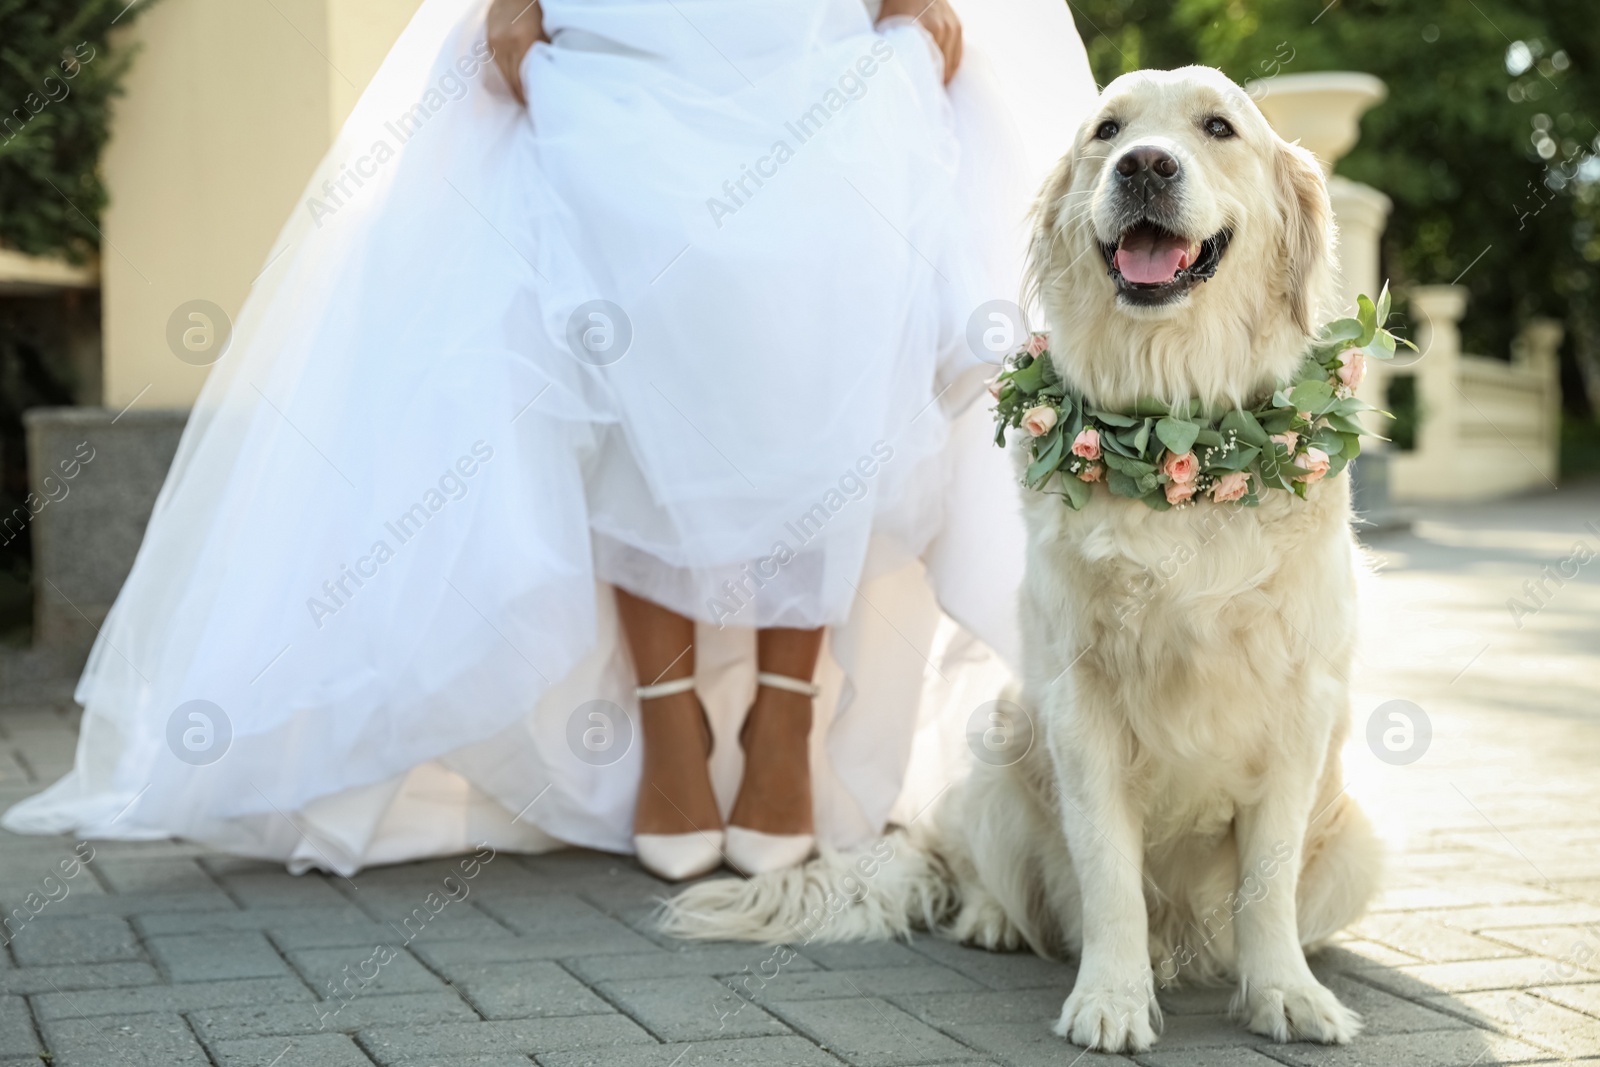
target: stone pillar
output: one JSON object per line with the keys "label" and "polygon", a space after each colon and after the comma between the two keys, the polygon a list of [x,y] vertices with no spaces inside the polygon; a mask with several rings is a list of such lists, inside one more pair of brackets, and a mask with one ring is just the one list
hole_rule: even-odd
{"label": "stone pillar", "polygon": [[1461,397],[1458,389],[1461,355],[1459,324],[1466,308],[1468,289],[1457,284],[1413,287],[1410,302],[1417,321],[1416,342],[1421,353],[1414,371],[1417,381],[1418,428],[1416,438],[1416,453],[1427,468],[1448,461],[1457,438]]}
{"label": "stone pillar", "polygon": [[[1512,344],[1512,365],[1526,368],[1538,376],[1544,387],[1542,428],[1544,432],[1543,448],[1539,460],[1545,476],[1555,481],[1559,468],[1562,405],[1559,363],[1559,349],[1564,336],[1564,327],[1560,321],[1537,316],[1526,323]],[[1545,457],[1554,457],[1553,462],[1547,462]]]}

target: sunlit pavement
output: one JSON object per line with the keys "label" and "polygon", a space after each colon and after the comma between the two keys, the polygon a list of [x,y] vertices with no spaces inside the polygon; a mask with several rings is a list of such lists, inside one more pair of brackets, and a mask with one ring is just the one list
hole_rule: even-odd
{"label": "sunlit pavement", "polygon": [[[367,871],[352,879],[305,876],[175,843],[93,843],[0,836],[0,896],[9,919],[0,961],[0,1063],[46,1060],[59,1067],[386,1065],[526,1065],[1013,1064],[1131,1063],[1127,1058],[1083,1054],[1049,1033],[1074,969],[1021,955],[993,955],[920,938],[909,945],[800,946],[792,959],[755,946],[682,947],[654,935],[650,903],[666,889],[624,859],[580,852],[546,857],[497,856],[471,881],[469,894],[406,924],[459,866],[452,860]],[[1268,1067],[1274,1063],[1424,1067],[1555,1061],[1600,1064],[1600,483],[1490,505],[1420,509],[1413,531],[1368,537],[1376,572],[1363,586],[1363,639],[1346,765],[1350,786],[1396,845],[1387,891],[1369,917],[1314,961],[1320,975],[1367,1020],[1367,1032],[1346,1048],[1272,1045],[1227,1021],[1227,990],[1194,990],[1163,996],[1167,1026],[1146,1067]],[[0,801],[9,804],[65,771],[72,757],[72,717],[55,708],[0,707]]]}

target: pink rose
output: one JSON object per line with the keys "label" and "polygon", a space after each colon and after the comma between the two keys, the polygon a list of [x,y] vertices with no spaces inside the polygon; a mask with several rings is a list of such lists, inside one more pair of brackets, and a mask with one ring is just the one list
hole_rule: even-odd
{"label": "pink rose", "polygon": [[1102,464],[1094,463],[1086,467],[1078,472],[1077,477],[1082,481],[1090,483],[1099,482],[1102,478],[1104,474],[1105,468]]}
{"label": "pink rose", "polygon": [[1317,482],[1328,472],[1330,465],[1330,460],[1325,451],[1315,447],[1309,447],[1305,452],[1301,463],[1296,465],[1307,473],[1297,477],[1293,480],[1309,484]]}
{"label": "pink rose", "polygon": [[1249,478],[1247,473],[1240,471],[1226,473],[1220,477],[1212,488],[1212,500],[1217,503],[1224,503],[1233,502],[1241,499],[1247,494]]}
{"label": "pink rose", "polygon": [[1298,433],[1291,431],[1286,431],[1282,433],[1271,435],[1271,440],[1284,446],[1287,451],[1292,455],[1295,451],[1298,443],[1299,437]]}
{"label": "pink rose", "polygon": [[1070,449],[1073,455],[1092,461],[1100,459],[1102,453],[1099,430],[1092,428],[1087,428],[1079,432]]}
{"label": "pink rose", "polygon": [[1180,482],[1175,481],[1167,483],[1164,487],[1165,495],[1169,504],[1177,505],[1189,501],[1195,492],[1195,486],[1192,481]]}
{"label": "pink rose", "polygon": [[1032,436],[1039,437],[1047,433],[1055,426],[1058,417],[1055,409],[1046,405],[1040,405],[1029,409],[1024,413],[1021,423],[1022,427]]}
{"label": "pink rose", "polygon": [[1162,467],[1163,471],[1174,483],[1183,484],[1193,482],[1198,472],[1198,460],[1192,452],[1187,452],[1180,455],[1175,455],[1169,451]]}
{"label": "pink rose", "polygon": [[1026,353],[1031,356],[1037,357],[1047,350],[1049,343],[1049,337],[1045,334],[1033,334],[1026,347]]}
{"label": "pink rose", "polygon": [[997,375],[986,382],[987,389],[992,398],[999,399],[1003,383],[1001,378]]}
{"label": "pink rose", "polygon": [[1352,348],[1341,353],[1341,364],[1338,370],[1338,378],[1343,385],[1353,391],[1359,387],[1364,379],[1367,370],[1365,354],[1359,350]]}

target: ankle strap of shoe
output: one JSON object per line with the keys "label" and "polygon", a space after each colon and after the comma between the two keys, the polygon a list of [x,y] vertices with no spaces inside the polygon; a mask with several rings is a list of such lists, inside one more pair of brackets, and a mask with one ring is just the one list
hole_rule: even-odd
{"label": "ankle strap of shoe", "polygon": [[637,697],[640,701],[676,695],[693,689],[695,685],[695,679],[693,675],[682,678],[655,684],[637,687],[635,692]]}
{"label": "ankle strap of shoe", "polygon": [[758,684],[773,688],[808,696],[814,699],[821,694],[821,687],[811,682],[769,672],[758,672],[757,677]]}

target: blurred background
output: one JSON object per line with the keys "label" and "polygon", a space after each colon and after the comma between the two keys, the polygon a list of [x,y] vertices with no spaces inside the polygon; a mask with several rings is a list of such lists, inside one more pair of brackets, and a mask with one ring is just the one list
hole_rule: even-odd
{"label": "blurred background", "polygon": [[[0,697],[57,691],[76,669],[126,573],[190,406],[285,217],[418,0],[30,0],[0,0]],[[1600,78],[1600,25],[1591,0],[1318,0],[1073,0],[1070,6],[1101,84],[1133,68],[1212,64],[1248,86],[1280,133],[1310,146],[1328,164],[1341,231],[1346,297],[1390,283],[1403,332],[1425,355],[1372,376],[1362,391],[1396,414],[1391,446],[1363,457],[1357,473],[1361,507],[1378,526],[1405,525],[1412,505],[1478,500],[1551,489],[1600,469],[1600,232]]]}

